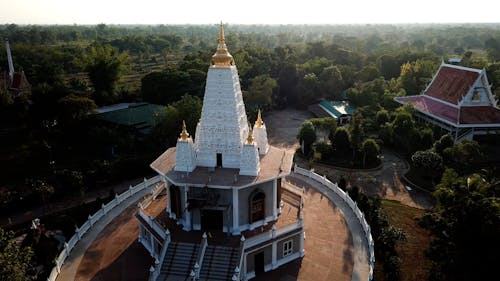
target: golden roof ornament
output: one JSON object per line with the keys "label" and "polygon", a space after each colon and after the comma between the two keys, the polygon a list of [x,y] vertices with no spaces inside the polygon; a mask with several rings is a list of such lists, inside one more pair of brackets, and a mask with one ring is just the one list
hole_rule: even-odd
{"label": "golden roof ornament", "polygon": [[261,118],[261,112],[259,108],[258,112],[258,116],[257,119],[255,123],[256,126],[260,128],[264,125],[264,123]]}
{"label": "golden roof ornament", "polygon": [[247,144],[253,144],[254,140],[252,133],[252,129],[251,126],[248,126],[249,128],[247,140]]}
{"label": "golden roof ornament", "polygon": [[189,134],[186,129],[186,125],[184,119],[183,122],[182,131],[180,135],[181,140],[185,140],[184,141],[188,139],[189,138]]}
{"label": "golden roof ornament", "polygon": [[223,67],[227,67],[235,64],[232,56],[229,52],[225,43],[225,38],[223,26],[222,21],[220,24],[219,37],[219,41],[218,46],[216,52],[212,57],[212,64],[215,66]]}

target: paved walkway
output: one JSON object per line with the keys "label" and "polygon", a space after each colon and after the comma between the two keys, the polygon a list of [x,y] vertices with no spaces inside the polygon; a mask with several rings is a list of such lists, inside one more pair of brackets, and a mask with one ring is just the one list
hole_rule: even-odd
{"label": "paved walkway", "polygon": [[[102,230],[112,221],[126,209],[130,206],[135,204],[146,195],[150,193],[150,188],[145,188],[145,189],[135,194],[131,197],[114,208],[105,216],[95,224],[93,226],[75,246],[66,260],[57,279],[56,280],[64,281],[76,279],[76,273],[82,259],[87,250]],[[135,233],[135,237],[138,238],[138,233]],[[134,215],[129,218],[135,219]]]}
{"label": "paved walkway", "polygon": [[[336,193],[320,183],[307,177],[294,173],[292,173],[287,179],[293,184],[300,187],[311,187],[317,190],[326,196],[340,211],[344,219],[347,223],[350,232],[353,245],[353,254],[354,268],[353,266],[351,281],[367,281],[369,274],[368,244],[362,227],[352,210]],[[333,281],[338,279],[329,279]]]}

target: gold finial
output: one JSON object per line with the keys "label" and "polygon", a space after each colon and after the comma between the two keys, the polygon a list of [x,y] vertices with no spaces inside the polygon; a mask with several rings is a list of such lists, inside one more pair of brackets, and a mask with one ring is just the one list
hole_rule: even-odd
{"label": "gold finial", "polygon": [[234,65],[234,61],[232,56],[229,52],[225,43],[225,39],[224,30],[222,22],[220,24],[219,37],[219,41],[216,53],[212,56],[212,64],[215,66],[229,66]]}
{"label": "gold finial", "polygon": [[261,127],[265,124],[264,123],[261,118],[261,112],[259,108],[258,112],[258,116],[257,119],[255,123],[256,126],[260,128]]}
{"label": "gold finial", "polygon": [[184,120],[183,119],[182,133],[181,131],[180,138],[183,140],[187,140],[187,139],[189,136],[189,134],[186,129],[186,125]]}
{"label": "gold finial", "polygon": [[248,126],[249,128],[247,140],[247,144],[252,144],[254,140],[252,133],[252,129],[251,126]]}

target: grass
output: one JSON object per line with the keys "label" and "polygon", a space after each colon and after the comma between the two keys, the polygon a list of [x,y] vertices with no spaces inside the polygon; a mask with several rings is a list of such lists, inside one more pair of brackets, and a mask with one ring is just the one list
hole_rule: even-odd
{"label": "grass", "polygon": [[424,252],[429,246],[431,238],[428,231],[419,226],[415,218],[421,217],[426,211],[404,205],[396,201],[388,200],[382,200],[382,207],[385,213],[388,215],[389,221],[393,226],[401,228],[406,234],[406,241],[402,241],[397,245],[397,249],[399,256],[401,259],[401,281],[419,281],[428,279],[428,271],[430,267],[430,260],[426,257]]}

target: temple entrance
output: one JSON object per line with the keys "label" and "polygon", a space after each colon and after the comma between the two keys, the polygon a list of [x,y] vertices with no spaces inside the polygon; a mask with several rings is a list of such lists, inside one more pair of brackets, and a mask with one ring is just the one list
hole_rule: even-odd
{"label": "temple entrance", "polygon": [[262,251],[260,252],[255,254],[254,259],[255,273],[256,275],[264,272],[264,252]]}
{"label": "temple entrance", "polygon": [[171,186],[170,187],[170,196],[171,212],[175,214],[177,218],[181,218],[182,214],[181,213],[181,201],[180,203],[181,198],[180,194],[180,190],[178,186],[173,185]]}
{"label": "temple entrance", "polygon": [[204,230],[209,230],[222,231],[223,229],[223,211],[221,210],[201,210],[201,228]]}
{"label": "temple entrance", "polygon": [[217,164],[216,162],[217,167],[222,167],[222,153],[217,153],[216,155],[217,159]]}
{"label": "temple entrance", "polygon": [[250,200],[249,204],[250,208],[250,223],[253,223],[257,221],[262,220],[265,218],[265,195],[263,192],[259,191],[255,193],[254,193],[250,196]]}

